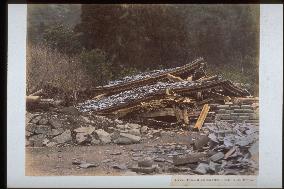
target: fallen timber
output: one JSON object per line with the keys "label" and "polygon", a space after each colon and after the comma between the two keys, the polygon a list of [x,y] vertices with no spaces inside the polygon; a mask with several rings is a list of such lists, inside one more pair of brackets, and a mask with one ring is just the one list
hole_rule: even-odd
{"label": "fallen timber", "polygon": [[91,111],[102,114],[106,113],[110,113],[120,109],[127,108],[138,105],[142,102],[148,102],[152,100],[165,98],[167,96],[166,89],[170,89],[172,93],[173,92],[178,95],[195,96],[199,92],[203,93],[213,91],[215,90],[218,91],[226,96],[241,97],[250,95],[247,91],[241,89],[235,86],[228,80],[222,80],[218,81],[210,81],[199,83],[201,82],[187,82],[189,81],[170,83],[162,83],[162,82],[152,85],[148,85],[119,93],[114,95],[109,96],[99,100],[91,100],[84,102],[86,103],[79,104],[78,109],[83,112],[87,111]]}
{"label": "fallen timber", "polygon": [[107,85],[90,89],[89,88],[88,93],[97,94],[97,95],[101,94],[110,95],[125,91],[134,88],[152,84],[159,82],[166,81],[168,80],[169,75],[173,75],[173,76],[186,79],[186,78],[190,76],[194,76],[192,80],[197,80],[205,76],[206,74],[204,70],[205,70],[206,63],[205,63],[203,58],[198,58],[191,63],[185,65],[181,67],[174,68],[165,70],[166,71],[157,71],[153,73],[143,73],[146,75],[138,75],[140,76],[135,78],[135,77],[131,79],[127,79],[129,77],[126,77],[126,79],[116,81]]}

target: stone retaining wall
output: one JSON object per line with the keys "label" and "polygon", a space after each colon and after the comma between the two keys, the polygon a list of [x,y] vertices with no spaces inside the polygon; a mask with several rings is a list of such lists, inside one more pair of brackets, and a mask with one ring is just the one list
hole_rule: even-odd
{"label": "stone retaining wall", "polygon": [[[259,112],[258,105],[254,104],[247,105],[249,104],[241,105],[229,104],[221,105],[215,104],[211,104],[210,107],[210,114],[214,114],[215,116],[215,120],[220,121],[225,121],[229,123],[243,123],[241,122],[247,123],[251,123],[257,125],[259,125]],[[204,121],[208,123],[212,122],[212,118],[209,118]]]}

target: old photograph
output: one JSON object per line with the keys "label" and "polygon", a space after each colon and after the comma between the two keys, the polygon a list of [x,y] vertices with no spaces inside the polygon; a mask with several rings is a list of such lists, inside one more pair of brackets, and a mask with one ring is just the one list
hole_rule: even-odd
{"label": "old photograph", "polygon": [[25,176],[127,176],[162,175],[259,175],[259,131],[261,127],[259,123],[259,72],[260,4],[237,4],[81,4],[27,4],[26,78],[25,145]]}

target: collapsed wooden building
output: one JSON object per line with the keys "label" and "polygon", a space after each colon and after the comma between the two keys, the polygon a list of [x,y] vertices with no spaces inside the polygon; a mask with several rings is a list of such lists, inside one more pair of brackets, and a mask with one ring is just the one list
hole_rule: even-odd
{"label": "collapsed wooden building", "polygon": [[257,101],[257,98],[252,98],[248,91],[237,86],[232,82],[217,75],[209,76],[206,71],[207,65],[203,58],[198,58],[192,62],[181,67],[163,70],[157,70],[132,76],[129,76],[117,81],[112,81],[107,85],[89,89],[88,93],[93,95],[93,98],[78,104],[76,107],[80,112],[91,112],[96,114],[109,116],[122,119],[127,119],[152,120],[168,122],[181,123],[188,125],[197,119],[196,127],[204,122],[205,118],[208,120],[214,119],[214,112],[210,112],[209,109],[214,110],[217,104],[221,104],[251,103]]}

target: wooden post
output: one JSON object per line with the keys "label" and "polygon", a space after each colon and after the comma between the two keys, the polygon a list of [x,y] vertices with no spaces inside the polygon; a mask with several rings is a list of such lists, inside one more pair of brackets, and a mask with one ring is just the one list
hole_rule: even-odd
{"label": "wooden post", "polygon": [[210,107],[208,104],[205,104],[203,107],[203,108],[195,125],[194,128],[196,128],[200,130],[204,122],[209,111]]}
{"label": "wooden post", "polygon": [[183,109],[183,119],[185,124],[188,125],[189,125],[189,122],[188,113],[187,109]]}

